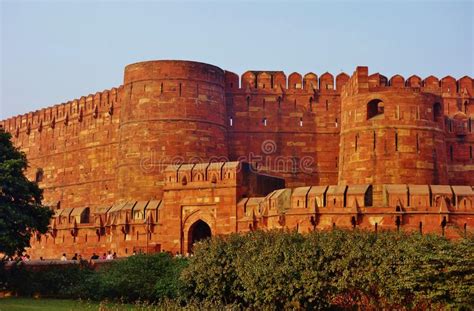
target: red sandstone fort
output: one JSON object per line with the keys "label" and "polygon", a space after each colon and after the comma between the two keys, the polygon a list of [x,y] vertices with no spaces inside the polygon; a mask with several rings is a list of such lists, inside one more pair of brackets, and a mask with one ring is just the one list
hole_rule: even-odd
{"label": "red sandstone fort", "polygon": [[261,229],[286,228],[304,232],[340,227],[373,230],[399,230],[443,234],[449,237],[458,237],[474,231],[474,155],[474,80],[466,76],[460,79],[412,76],[406,79],[399,75],[388,78],[378,73],[369,74],[367,67],[357,67],[353,75],[325,73],[321,75],[292,73],[287,77],[282,71],[249,71],[240,76],[208,64],[186,61],[150,61],[130,65],[125,68],[124,83],[119,87],[1,121],[0,126],[12,134],[15,144],[27,154],[30,166],[27,175],[44,189],[44,203],[56,211],[49,234],[33,237],[30,251],[33,257],[57,258],[62,252],[89,255],[93,252],[116,251],[119,256],[131,255],[133,251],[155,251],[190,252],[194,242],[208,236]]}

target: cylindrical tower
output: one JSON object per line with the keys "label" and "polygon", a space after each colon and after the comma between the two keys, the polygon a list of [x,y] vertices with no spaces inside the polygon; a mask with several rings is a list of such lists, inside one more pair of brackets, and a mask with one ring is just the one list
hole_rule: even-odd
{"label": "cylindrical tower", "polygon": [[152,198],[161,198],[163,181],[162,171],[170,163],[203,162],[208,161],[214,157],[227,157],[228,153],[226,142],[226,108],[224,98],[224,71],[216,66],[190,61],[166,61],[141,62],[129,65],[125,68],[124,89],[120,118],[120,139],[118,165],[118,178],[119,196],[123,199],[146,200]]}
{"label": "cylindrical tower", "polygon": [[405,87],[384,87],[345,92],[342,97],[342,120],[340,148],[340,159],[339,184],[371,184],[375,185],[390,184],[448,184],[445,138],[443,121],[439,99],[434,95],[420,92],[416,89]]}

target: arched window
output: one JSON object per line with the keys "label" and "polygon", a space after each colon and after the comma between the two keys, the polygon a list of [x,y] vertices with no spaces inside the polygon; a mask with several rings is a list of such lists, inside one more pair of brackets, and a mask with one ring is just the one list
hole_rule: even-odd
{"label": "arched window", "polygon": [[183,186],[187,185],[187,180],[186,176],[183,176],[182,180],[182,184]]}
{"label": "arched window", "polygon": [[379,99],[372,99],[367,105],[367,120],[370,119],[380,116],[383,116],[384,112],[384,102]]}

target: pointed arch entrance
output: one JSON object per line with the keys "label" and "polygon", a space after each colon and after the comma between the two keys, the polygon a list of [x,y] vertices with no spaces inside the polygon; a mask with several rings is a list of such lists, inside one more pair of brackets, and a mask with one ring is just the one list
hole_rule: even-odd
{"label": "pointed arch entrance", "polygon": [[211,229],[209,225],[205,222],[200,219],[193,223],[189,229],[188,234],[188,252],[192,253],[193,245],[197,242],[211,237]]}

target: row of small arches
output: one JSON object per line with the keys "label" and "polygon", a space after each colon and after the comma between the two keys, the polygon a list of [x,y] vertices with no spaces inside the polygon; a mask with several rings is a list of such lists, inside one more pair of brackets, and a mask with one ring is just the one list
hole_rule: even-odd
{"label": "row of small arches", "polygon": [[[317,89],[321,90],[334,89],[334,81],[338,91],[351,78],[345,73],[341,73],[336,76],[335,81],[333,75],[327,72],[323,74],[319,77],[312,72],[308,73],[303,76],[296,72],[289,75],[287,80],[286,75],[280,71],[247,71],[241,76],[240,83],[240,88],[271,89],[279,87],[286,89]],[[465,76],[457,80],[450,76],[439,79],[432,75],[422,80],[418,75],[413,75],[406,79],[402,76],[397,74],[393,76],[389,79],[383,75],[376,73],[368,77],[369,86],[417,87],[440,88],[446,92],[462,92],[465,90],[472,95],[473,87],[473,81],[470,77]],[[230,72],[226,72],[226,81],[227,87],[232,89],[239,88],[239,76]]]}
{"label": "row of small arches", "polygon": [[[334,79],[333,75],[327,72],[319,77],[313,73],[307,73],[304,77],[300,74],[295,72],[289,75],[287,80],[286,76],[282,71],[274,72],[260,72],[248,71],[242,75],[240,82],[241,88],[266,89],[273,89],[281,87],[281,88],[285,89],[334,90]],[[228,88],[235,89],[239,88],[239,76],[233,73],[227,72],[226,75],[226,83]],[[340,89],[350,78],[347,74],[341,73],[336,76],[336,89]]]}

